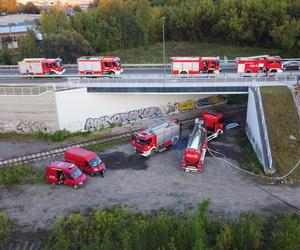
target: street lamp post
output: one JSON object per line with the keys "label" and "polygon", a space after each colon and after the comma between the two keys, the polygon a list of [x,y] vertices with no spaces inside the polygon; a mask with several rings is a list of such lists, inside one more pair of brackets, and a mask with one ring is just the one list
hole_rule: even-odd
{"label": "street lamp post", "polygon": [[163,62],[164,66],[163,64],[164,72],[164,80],[165,78],[166,73],[165,60],[165,18],[167,17],[163,17]]}

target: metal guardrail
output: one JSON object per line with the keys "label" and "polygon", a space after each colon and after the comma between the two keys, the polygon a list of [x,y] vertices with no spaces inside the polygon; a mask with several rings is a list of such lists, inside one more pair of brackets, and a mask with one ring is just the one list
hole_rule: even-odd
{"label": "metal guardrail", "polygon": [[68,78],[68,84],[73,85],[80,87],[114,87],[118,88],[123,87],[175,87],[183,87],[224,86],[245,86],[268,85],[273,86],[288,83],[296,83],[297,79],[297,76],[277,76],[273,77],[251,77],[243,78],[239,77],[207,78],[148,78],[150,79],[141,78],[143,79],[127,78],[105,79],[101,78],[91,79],[93,78]]}
{"label": "metal guardrail", "polygon": [[220,87],[224,89],[236,87],[243,88],[247,87],[266,86],[277,86],[289,84],[295,84],[297,80],[297,76],[276,76],[274,77],[251,77],[243,78],[239,77],[207,78],[143,78],[139,79],[131,78],[115,78],[111,79],[105,78],[70,78],[65,81],[53,83],[54,82],[26,83],[18,83],[6,84],[7,86],[0,87],[0,95],[37,95],[47,91],[54,91],[88,87],[93,88],[101,88],[108,92],[115,92],[119,89],[126,93],[126,89],[128,89],[128,93],[131,91],[137,90],[137,92],[173,92],[177,91],[182,92],[188,92],[188,90],[194,89],[193,92],[201,92],[201,88],[210,87],[218,87],[220,92]]}

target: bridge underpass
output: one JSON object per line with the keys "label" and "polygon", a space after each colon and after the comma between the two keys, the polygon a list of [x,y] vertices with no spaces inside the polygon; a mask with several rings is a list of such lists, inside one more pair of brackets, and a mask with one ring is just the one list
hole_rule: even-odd
{"label": "bridge underpass", "polygon": [[20,133],[24,133],[41,131],[48,132],[65,129],[72,131],[97,129],[108,126],[114,123],[125,123],[158,118],[167,115],[175,115],[186,111],[202,109],[210,106],[208,101],[211,96],[233,94],[248,94],[250,89],[253,97],[248,102],[247,118],[255,119],[255,126],[252,128],[252,121],[247,122],[249,138],[256,151],[262,156],[261,162],[274,171],[270,158],[270,151],[267,138],[267,131],[264,120],[260,122],[262,109],[261,102],[258,111],[257,94],[253,89],[262,86],[276,86],[293,85],[297,83],[297,76],[277,76],[271,77],[254,77],[198,78],[149,78],[143,79],[125,78],[69,78],[68,81],[51,83],[53,82],[38,84],[33,86],[27,83],[23,84],[10,84],[0,87],[0,114],[2,118],[0,125],[0,132],[16,131]]}

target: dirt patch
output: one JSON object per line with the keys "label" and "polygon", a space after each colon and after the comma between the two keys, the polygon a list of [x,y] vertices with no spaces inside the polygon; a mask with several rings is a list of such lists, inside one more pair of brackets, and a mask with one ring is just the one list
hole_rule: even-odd
{"label": "dirt patch", "polygon": [[[184,173],[180,168],[183,152],[186,146],[190,130],[185,130],[177,145],[161,153],[150,159],[140,157],[134,154],[130,143],[116,146],[100,154],[107,166],[107,171],[104,178],[94,177],[89,177],[86,185],[77,190],[64,186],[55,186],[48,184],[22,185],[17,186],[17,190],[10,188],[1,188],[0,193],[0,210],[4,210],[17,226],[17,229],[23,232],[28,232],[40,230],[48,230],[52,228],[56,219],[73,211],[85,211],[89,209],[98,209],[116,204],[122,204],[141,211],[150,211],[162,208],[178,211],[187,210],[193,210],[202,199],[210,198],[212,202],[211,212],[216,213],[221,213],[226,216],[234,217],[241,213],[249,211],[267,213],[292,211],[288,206],[274,197],[271,193],[300,208],[300,186],[274,186],[266,185],[262,187],[267,191],[262,190],[259,185],[250,182],[242,176],[234,174],[222,161],[208,156],[205,160],[203,172],[199,174]],[[210,143],[210,147],[217,149],[226,154],[231,162],[238,165],[238,149],[232,138],[237,131],[232,130]],[[45,161],[37,163],[44,167]],[[61,159],[60,155],[57,159]]]}
{"label": "dirt patch", "polygon": [[106,168],[109,170],[117,170],[121,169],[125,170],[128,169],[139,170],[143,170],[147,169],[147,165],[146,162],[147,158],[140,156],[136,155],[132,155],[128,156],[122,152],[116,151],[110,153],[104,154],[101,155],[101,159],[106,163]]}

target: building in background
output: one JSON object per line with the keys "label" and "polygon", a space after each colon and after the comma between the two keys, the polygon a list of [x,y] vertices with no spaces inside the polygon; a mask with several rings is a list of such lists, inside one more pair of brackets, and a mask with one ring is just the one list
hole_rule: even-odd
{"label": "building in background", "polygon": [[41,40],[42,39],[42,35],[35,29],[35,25],[36,21],[40,18],[40,15],[32,14],[16,14],[12,15],[0,16],[0,49],[4,47],[4,46],[10,49],[18,49],[18,43],[21,37],[27,35],[28,30],[34,30],[36,34],[37,40]]}
{"label": "building in background", "polygon": [[0,13],[16,13],[17,11],[17,0],[0,0]]}

